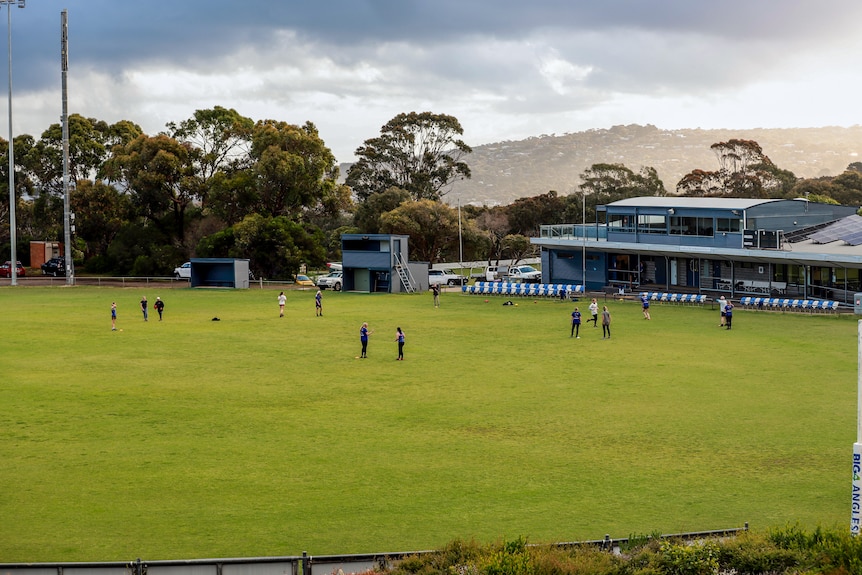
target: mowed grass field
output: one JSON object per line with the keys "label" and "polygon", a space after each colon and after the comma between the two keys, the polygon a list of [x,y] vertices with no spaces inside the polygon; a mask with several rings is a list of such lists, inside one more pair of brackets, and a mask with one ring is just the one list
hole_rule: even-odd
{"label": "mowed grass field", "polygon": [[[571,304],[513,297],[518,306],[502,306],[503,298],[444,293],[436,310],[429,295],[324,293],[324,317],[314,317],[313,291],[289,291],[286,318],[278,318],[277,290],[227,290],[17,287],[0,290],[0,562],[144,560],[408,551],[437,548],[458,537],[489,541],[523,536],[533,543],[741,527],[849,525],[852,446],[856,433],[857,317],[736,310],[733,331],[719,330],[717,309],[654,304],[651,322],[643,319],[638,302],[607,302],[613,317],[613,339],[603,341],[600,327],[582,326],[580,340],[569,338]],[[144,322],[137,305],[142,295],[166,300],[165,320]],[[358,329],[365,320],[373,331],[367,359],[360,360]],[[396,361],[395,327],[406,331],[405,362]],[[110,331],[110,302],[118,302],[120,331]],[[576,303],[587,318],[587,301]]]}

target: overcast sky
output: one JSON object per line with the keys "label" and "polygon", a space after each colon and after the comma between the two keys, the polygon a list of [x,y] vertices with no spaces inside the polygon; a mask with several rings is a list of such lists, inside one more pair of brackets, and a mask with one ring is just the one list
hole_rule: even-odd
{"label": "overcast sky", "polygon": [[[256,120],[274,119],[296,124],[312,121],[340,162],[354,161],[353,151],[398,113],[427,111],[455,115],[463,125],[465,142],[470,146],[554,133],[559,134],[622,124],[652,124],[663,129],[851,126],[862,123],[862,3],[858,0],[412,0],[171,0],[146,2],[122,0],[28,0],[25,8],[11,7],[13,55],[13,132],[38,136],[61,116],[60,13],[66,8],[69,22],[69,111],[113,123],[126,118],[153,135],[164,129],[167,122],[187,120],[195,110],[223,106]],[[0,85],[7,94],[7,10],[0,11]],[[0,97],[0,135],[8,137],[7,97]]]}

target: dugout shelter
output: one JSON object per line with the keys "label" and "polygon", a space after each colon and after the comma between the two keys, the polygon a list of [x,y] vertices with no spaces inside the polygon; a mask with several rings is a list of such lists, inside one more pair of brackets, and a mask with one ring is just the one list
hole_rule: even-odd
{"label": "dugout shelter", "polygon": [[232,258],[194,258],[190,260],[191,266],[191,276],[190,283],[191,287],[215,287],[245,289],[249,288],[249,260]]}

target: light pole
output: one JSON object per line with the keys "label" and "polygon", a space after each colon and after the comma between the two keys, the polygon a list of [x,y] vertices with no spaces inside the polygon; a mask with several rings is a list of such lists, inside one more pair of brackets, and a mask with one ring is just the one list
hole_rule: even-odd
{"label": "light pole", "polygon": [[61,15],[61,72],[62,94],[62,128],[63,150],[63,178],[64,212],[64,260],[66,281],[67,285],[74,285],[74,267],[72,259],[71,242],[72,222],[75,216],[70,211],[70,192],[69,125],[67,87],[68,63],[68,33],[67,10],[62,10]]}
{"label": "light pole", "polygon": [[459,195],[458,200],[458,210],[459,232],[459,266],[463,271],[463,247],[462,234],[461,211],[461,201]]}
{"label": "light pole", "polygon": [[584,189],[582,192],[582,261],[582,277],[584,294],[586,294],[586,235],[587,231],[586,226],[586,217],[585,202],[586,192]]}
{"label": "light pole", "polygon": [[8,122],[9,130],[8,153],[9,190],[10,233],[11,255],[11,264],[10,273],[11,285],[17,285],[16,207],[16,201],[14,171],[14,152],[12,118],[12,47],[11,24],[11,9],[13,4],[17,4],[19,8],[25,8],[25,0],[0,0],[0,4],[5,4],[7,8],[8,52]]}

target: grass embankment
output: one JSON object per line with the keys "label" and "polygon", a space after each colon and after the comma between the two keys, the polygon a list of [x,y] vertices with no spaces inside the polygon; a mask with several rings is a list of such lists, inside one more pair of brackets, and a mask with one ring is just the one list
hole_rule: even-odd
{"label": "grass embankment", "polygon": [[[582,327],[579,341],[569,338],[569,305],[549,300],[513,299],[519,306],[501,307],[502,299],[444,293],[436,310],[429,295],[324,294],[324,317],[314,317],[313,290],[288,292],[287,317],[279,319],[275,291],[172,290],[164,294],[128,288],[0,289],[0,462],[0,517],[0,561],[60,561],[150,559],[401,551],[436,548],[455,538],[526,538],[540,542],[737,527],[749,520],[754,528],[799,521],[803,526],[849,523],[851,447],[856,435],[856,322],[854,317],[737,311],[732,332],[718,329],[718,312],[698,307],[655,305],[651,322],[643,319],[637,302],[607,302],[613,314],[613,339],[601,340],[601,328]],[[166,299],[165,321],[143,322],[137,305],[141,295]],[[368,359],[359,360],[358,326],[366,320],[373,330]],[[406,332],[405,362],[396,362],[395,326]],[[119,302],[119,332],[110,332],[109,308],[112,300]]]}

